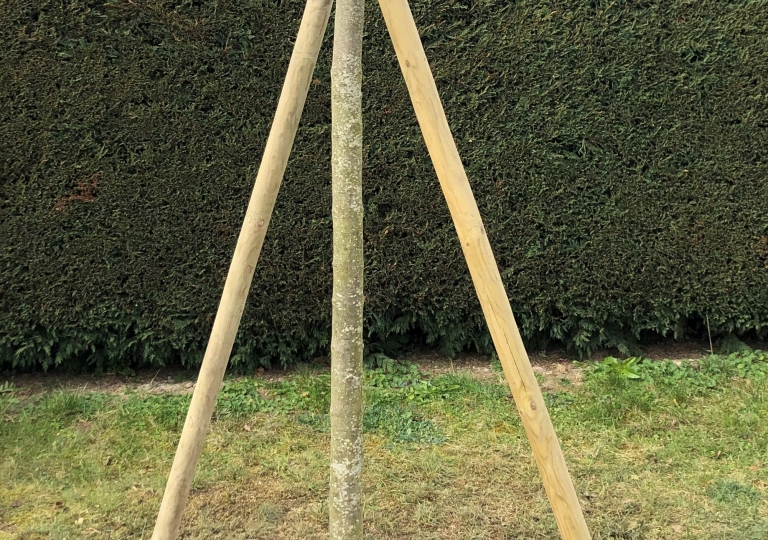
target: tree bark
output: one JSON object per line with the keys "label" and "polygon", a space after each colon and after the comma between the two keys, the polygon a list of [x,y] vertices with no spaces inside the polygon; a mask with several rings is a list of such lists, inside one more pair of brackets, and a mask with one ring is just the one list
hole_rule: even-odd
{"label": "tree bark", "polygon": [[331,540],[363,540],[362,476],[363,454],[362,442],[363,294],[363,268],[362,139],[362,45],[364,0],[337,0],[335,17],[334,48],[331,74],[332,128],[332,205],[334,254],[333,259],[332,335],[331,344],[331,450],[329,524]]}

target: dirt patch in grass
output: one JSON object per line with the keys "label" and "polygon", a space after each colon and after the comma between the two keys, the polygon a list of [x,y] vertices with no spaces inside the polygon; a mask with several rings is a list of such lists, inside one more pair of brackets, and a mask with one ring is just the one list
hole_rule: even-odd
{"label": "dirt patch in grass", "polygon": [[147,393],[190,393],[194,386],[195,372],[170,368],[165,368],[161,370],[139,370],[135,375],[129,376],[113,374],[103,374],[71,375],[54,370],[49,372],[32,373],[10,376],[0,380],[8,380],[14,384],[20,396],[26,396],[59,390],[69,390],[81,392],[97,392],[115,394],[122,394],[129,391],[139,391]]}
{"label": "dirt patch in grass", "polygon": [[[130,376],[111,374],[89,375],[71,375],[56,371],[0,377],[0,381],[8,380],[18,388],[21,397],[57,390],[73,390],[81,392],[98,392],[121,394],[134,391],[149,394],[190,394],[194,388],[197,371],[169,368],[140,370]],[[479,381],[503,381],[503,374],[498,366],[494,366],[490,357],[476,354],[463,353],[452,358],[433,350],[421,350],[402,360],[417,364],[420,370],[434,377],[448,373],[464,373]],[[530,359],[533,369],[539,376],[543,391],[569,386],[578,386],[581,382],[581,368],[574,363],[580,358],[560,349],[530,352]],[[642,356],[655,360],[668,359],[675,361],[698,360],[706,354],[709,344],[701,341],[676,342],[669,339],[642,348]],[[278,382],[302,372],[325,373],[329,371],[329,360],[325,357],[318,357],[313,363],[294,366],[287,369],[258,369],[251,375],[267,383]],[[601,360],[607,356],[621,356],[617,350],[602,350],[594,353],[585,362]],[[768,343],[749,343],[754,348],[767,350]]]}

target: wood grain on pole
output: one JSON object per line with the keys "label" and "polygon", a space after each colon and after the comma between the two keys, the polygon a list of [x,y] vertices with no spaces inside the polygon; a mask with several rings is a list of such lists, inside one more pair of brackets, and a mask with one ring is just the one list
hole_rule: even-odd
{"label": "wood grain on pole", "polygon": [[425,141],[450,210],[495,347],[521,417],[562,537],[566,540],[589,540],[590,535],[555,432],[518,329],[503,284],[480,214],[448,124],[430,68],[407,0],[378,0],[396,52]]}
{"label": "wood grain on pole", "polygon": [[332,0],[308,0],[302,19],[273,123],[227,277],[219,306],[163,498],[152,538],[154,540],[172,540],[176,538],[197,465],[210,424],[211,417],[240,322],[253,276],[297,129],[332,6]]}

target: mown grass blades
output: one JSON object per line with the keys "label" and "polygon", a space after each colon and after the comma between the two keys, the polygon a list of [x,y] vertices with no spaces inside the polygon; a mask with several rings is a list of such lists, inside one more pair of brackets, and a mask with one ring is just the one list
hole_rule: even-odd
{"label": "mown grass blades", "polygon": [[736,381],[750,381],[746,384],[764,385],[768,374],[768,353],[760,351],[751,351],[743,353],[736,353],[726,356],[709,356],[696,363],[690,362],[676,363],[668,360],[660,361],[632,358],[621,360],[609,357],[600,363],[587,366],[584,375],[587,388],[596,402],[591,409],[595,419],[601,418],[606,421],[622,420],[632,413],[647,414],[655,410],[673,410],[685,408],[692,397],[731,386]]}
{"label": "mown grass blades", "polygon": [[109,398],[103,395],[90,393],[82,393],[60,390],[43,396],[39,401],[27,407],[26,412],[33,417],[37,416],[47,418],[54,427],[60,428],[77,421],[83,421],[93,417],[100,409],[104,407]]}
{"label": "mown grass blades", "polygon": [[[599,380],[605,372],[614,372],[613,376],[608,377],[609,381],[633,379],[644,380],[661,388],[678,387],[688,387],[692,393],[722,386],[734,377],[759,380],[764,379],[768,374],[768,353],[759,350],[755,351],[750,350],[745,352],[733,353],[726,356],[720,355],[713,355],[706,357],[695,363],[691,362],[654,361],[647,359],[631,359],[609,363],[613,366],[622,366],[617,369],[602,370],[603,365],[587,370],[588,375]],[[616,372],[632,374],[624,376],[617,376]]]}
{"label": "mown grass blades", "polygon": [[11,416],[6,416],[6,414],[14,405],[18,405],[19,401],[15,396],[16,388],[12,383],[5,381],[0,387],[0,423],[6,421],[10,421],[14,418]]}
{"label": "mown grass blades", "polygon": [[750,486],[746,486],[736,481],[724,479],[717,479],[706,491],[707,495],[714,501],[722,503],[733,503],[739,501],[750,503],[756,501],[761,498],[761,493]]}
{"label": "mown grass blades", "polygon": [[[544,394],[595,540],[627,538],[654,540],[765,540],[768,527],[768,383],[762,372],[763,354],[743,354],[707,359],[694,365],[636,361],[639,377],[616,387],[587,365],[583,384],[565,386]],[[508,387],[494,380],[480,381],[462,372],[430,377],[411,364],[366,373],[365,446],[366,536],[375,539],[459,539],[482,538],[550,540],[557,537],[556,527]],[[190,396],[183,394],[149,395],[130,391],[117,394],[59,390],[47,395],[28,396],[19,391],[0,393],[0,400],[14,399],[0,423],[0,538],[88,538],[128,540],[149,535]],[[327,377],[323,372],[309,370],[278,381],[245,378],[226,380],[197,474],[183,528],[184,539],[319,539],[327,537],[328,440]],[[680,386],[687,388],[684,404],[677,398]]]}
{"label": "mown grass blades", "polygon": [[436,426],[432,420],[424,418],[423,414],[414,406],[391,397],[377,397],[369,401],[365,409],[363,423],[364,431],[376,433],[387,437],[394,442],[403,443],[415,443],[438,444],[445,442],[445,437]]}

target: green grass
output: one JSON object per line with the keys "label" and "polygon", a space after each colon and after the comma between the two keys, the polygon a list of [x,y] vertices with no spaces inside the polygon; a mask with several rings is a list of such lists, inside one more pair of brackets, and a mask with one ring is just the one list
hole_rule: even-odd
{"label": "green grass", "polygon": [[[583,385],[560,377],[545,396],[595,540],[599,539],[697,539],[766,540],[768,534],[768,354],[742,353],[703,359],[698,365],[612,359],[586,366]],[[457,373],[428,378],[413,365],[388,363],[366,374],[365,451],[366,527],[368,539],[557,539],[556,526],[507,386]],[[0,538],[149,538],[189,399],[183,395],[112,394],[61,390],[31,396],[9,385],[0,386]],[[224,384],[183,524],[183,539],[232,539],[321,538],[326,537],[329,429],[329,378],[327,373],[306,370],[279,382],[237,378]]]}

